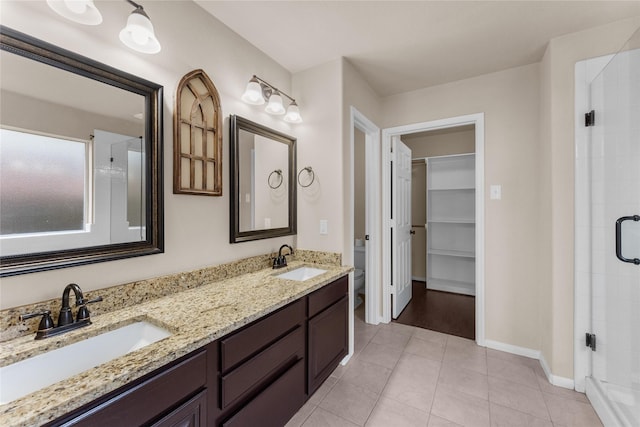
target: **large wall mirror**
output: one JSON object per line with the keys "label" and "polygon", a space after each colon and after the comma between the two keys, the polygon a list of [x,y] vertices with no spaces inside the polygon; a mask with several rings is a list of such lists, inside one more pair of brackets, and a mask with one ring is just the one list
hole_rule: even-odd
{"label": "large wall mirror", "polygon": [[231,225],[230,242],[234,243],[296,234],[296,190],[295,181],[296,159],[296,139],[238,116],[231,116],[230,123]]}
{"label": "large wall mirror", "polygon": [[0,276],[6,276],[163,252],[162,151],[162,86],[118,70],[10,29],[0,26],[0,106],[2,113],[0,119]]}

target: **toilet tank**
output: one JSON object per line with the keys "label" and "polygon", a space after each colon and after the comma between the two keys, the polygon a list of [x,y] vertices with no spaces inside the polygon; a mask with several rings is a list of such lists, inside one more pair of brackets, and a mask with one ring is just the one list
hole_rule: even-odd
{"label": "toilet tank", "polygon": [[365,270],[366,260],[366,247],[364,246],[355,246],[354,249],[354,266],[356,269]]}

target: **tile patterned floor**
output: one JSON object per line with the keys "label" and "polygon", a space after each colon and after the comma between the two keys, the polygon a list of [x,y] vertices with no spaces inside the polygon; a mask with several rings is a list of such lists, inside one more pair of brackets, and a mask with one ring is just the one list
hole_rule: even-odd
{"label": "tile patterned floor", "polygon": [[346,426],[376,426],[393,427],[416,426],[430,427],[481,426],[531,426],[578,427],[602,426],[601,422],[584,394],[550,385],[538,361],[531,359],[480,347],[470,340],[401,324],[369,325],[355,316],[355,352],[347,366],[339,366],[320,388],[290,421],[286,427]]}

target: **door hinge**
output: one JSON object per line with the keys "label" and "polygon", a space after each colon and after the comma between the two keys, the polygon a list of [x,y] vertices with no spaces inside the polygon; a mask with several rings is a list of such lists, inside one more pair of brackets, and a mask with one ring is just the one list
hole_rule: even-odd
{"label": "door hinge", "polygon": [[585,114],[585,127],[588,127],[596,125],[595,124],[595,112],[596,111],[592,110],[591,111]]}
{"label": "door hinge", "polygon": [[587,333],[585,334],[586,342],[586,346],[591,348],[592,351],[596,351],[596,336],[595,334]]}

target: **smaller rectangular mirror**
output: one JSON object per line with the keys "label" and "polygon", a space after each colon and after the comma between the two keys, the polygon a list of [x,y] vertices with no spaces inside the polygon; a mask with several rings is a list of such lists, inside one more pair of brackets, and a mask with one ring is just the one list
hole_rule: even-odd
{"label": "smaller rectangular mirror", "polygon": [[296,234],[296,188],[295,184],[296,156],[296,139],[233,114],[230,118],[230,139],[231,225],[230,242],[234,243]]}

